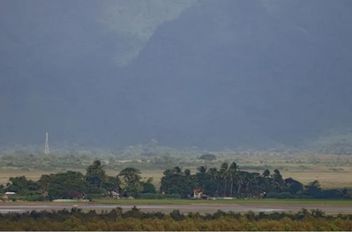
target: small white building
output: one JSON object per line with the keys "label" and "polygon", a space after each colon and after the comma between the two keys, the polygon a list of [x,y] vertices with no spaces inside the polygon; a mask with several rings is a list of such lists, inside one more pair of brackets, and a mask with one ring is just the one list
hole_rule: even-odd
{"label": "small white building", "polygon": [[5,195],[15,195],[17,193],[13,192],[5,192]]}
{"label": "small white building", "polygon": [[12,198],[12,197],[16,195],[16,192],[12,192],[8,191],[9,192],[5,192],[3,198],[3,199],[7,200]]}
{"label": "small white building", "polygon": [[112,197],[114,199],[120,199],[120,194],[119,193],[115,191],[111,191],[110,193],[110,197]]}
{"label": "small white building", "polygon": [[193,198],[196,199],[201,199],[203,195],[203,193],[201,189],[199,188],[195,189],[193,191]]}

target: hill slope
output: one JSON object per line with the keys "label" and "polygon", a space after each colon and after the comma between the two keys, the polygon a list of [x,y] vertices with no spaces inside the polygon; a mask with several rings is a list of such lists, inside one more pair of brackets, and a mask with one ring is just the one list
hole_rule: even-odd
{"label": "hill slope", "polygon": [[127,45],[115,31],[108,29],[100,22],[104,9],[115,2],[83,1],[58,2],[35,1],[25,4],[14,1],[2,1],[0,9],[0,51],[0,105],[1,109],[0,136],[2,143],[42,143],[43,131],[48,128],[52,140],[59,142],[79,142],[83,144],[101,146],[111,146],[143,143],[153,138],[164,144],[175,146],[225,147],[242,146],[272,146],[278,144],[295,145],[330,130],[349,127],[352,122],[351,92],[352,30],[350,26],[352,19],[352,3],[348,0],[270,1],[224,0],[216,1],[204,0],[187,7],[176,16],[158,24],[136,57],[123,66],[116,65],[116,57]]}

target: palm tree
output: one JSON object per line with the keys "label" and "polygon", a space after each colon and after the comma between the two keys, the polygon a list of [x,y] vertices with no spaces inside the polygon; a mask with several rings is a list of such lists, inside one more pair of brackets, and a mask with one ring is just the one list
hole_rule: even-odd
{"label": "palm tree", "polygon": [[217,169],[215,168],[209,168],[207,172],[209,178],[209,182],[207,186],[207,193],[213,195],[217,195],[219,192],[219,180],[218,182],[219,177],[219,173]]}
{"label": "palm tree", "polygon": [[247,179],[247,172],[241,171],[238,172],[238,177],[237,182],[238,180],[237,195],[240,196],[241,196],[242,190],[243,192],[243,186],[245,189],[245,184],[248,180]]}
{"label": "palm tree", "polygon": [[228,163],[226,162],[224,162],[221,166],[219,173],[219,175],[220,179],[223,184],[223,196],[226,196],[227,186],[228,169]]}
{"label": "palm tree", "polygon": [[279,170],[277,169],[275,169],[273,174],[272,175],[272,176],[274,183],[275,186],[277,191],[280,192],[284,186],[283,187],[284,183],[283,178]]}
{"label": "palm tree", "polygon": [[270,178],[271,174],[269,170],[267,169],[265,170],[264,171],[262,175],[263,177],[262,181],[263,181],[262,185],[263,183],[263,191],[267,192],[270,191],[271,191],[272,187],[272,179]]}
{"label": "palm tree", "polygon": [[268,177],[270,177],[270,172],[267,168],[263,173],[262,175],[267,178]]}
{"label": "palm tree", "polygon": [[198,173],[205,174],[207,170],[207,167],[205,166],[201,166],[196,169],[200,172]]}
{"label": "palm tree", "polygon": [[180,167],[177,166],[173,168],[174,175],[175,174],[181,174],[182,170]]}
{"label": "palm tree", "polygon": [[206,170],[207,172],[207,167],[203,166],[201,166],[197,168],[198,172],[196,175],[196,179],[198,187],[199,187],[203,190],[201,191],[205,191],[205,190],[207,183],[207,175]]}
{"label": "palm tree", "polygon": [[228,170],[228,174],[230,178],[230,194],[232,197],[233,193],[233,188],[235,179],[237,175],[237,164],[234,162],[232,162]]}

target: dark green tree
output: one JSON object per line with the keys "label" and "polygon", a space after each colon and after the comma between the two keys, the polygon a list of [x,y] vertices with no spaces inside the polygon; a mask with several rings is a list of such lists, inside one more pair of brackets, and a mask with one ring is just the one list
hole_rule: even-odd
{"label": "dark green tree", "polygon": [[193,178],[189,170],[186,169],[184,173],[180,167],[175,167],[172,169],[168,169],[164,171],[164,175],[161,180],[161,184],[160,189],[161,192],[167,194],[178,195],[182,197],[186,197],[191,195],[194,187],[195,187],[193,183],[194,183]]}
{"label": "dark green tree", "polygon": [[137,196],[138,193],[142,192],[143,188],[143,186],[141,180],[142,179],[140,175],[141,173],[139,169],[129,167],[124,169],[118,174],[119,179],[120,177],[121,179],[122,191],[129,196]]}
{"label": "dark green tree", "polygon": [[149,193],[154,194],[156,193],[156,189],[152,182],[153,180],[152,178],[148,178],[148,180],[147,181],[142,183],[143,187],[142,193]]}
{"label": "dark green tree", "polygon": [[236,163],[234,162],[232,162],[228,170],[229,181],[230,183],[229,195],[232,196],[233,196],[234,190],[234,185],[235,187],[237,182],[238,176],[238,168]]}
{"label": "dark green tree", "polygon": [[34,181],[30,180],[28,180],[25,176],[21,176],[19,177],[12,177],[8,180],[10,181],[7,186],[6,189],[6,191],[12,191],[18,193],[16,194],[24,195],[35,194],[40,192],[40,187],[38,183]]}
{"label": "dark green tree", "polygon": [[286,180],[285,178],[285,182],[288,193],[289,191],[292,195],[293,194],[301,193],[304,189],[304,188],[303,184],[291,178],[287,178]]}
{"label": "dark green tree", "polygon": [[223,162],[220,168],[218,178],[219,176],[219,181],[221,184],[221,190],[220,190],[223,196],[226,196],[228,184],[228,166],[229,166],[227,162]]}
{"label": "dark green tree", "polygon": [[273,182],[274,188],[276,192],[280,192],[285,188],[284,183],[283,177],[282,176],[279,170],[277,169],[275,169],[273,174],[272,175]]}
{"label": "dark green tree", "polygon": [[208,178],[209,180],[207,173],[207,167],[203,166],[201,166],[197,168],[198,172],[196,173],[196,177],[195,177],[196,179],[197,187],[202,189],[203,191],[205,190],[208,183]]}
{"label": "dark green tree", "polygon": [[267,178],[270,177],[270,172],[267,168],[263,173],[262,175]]}
{"label": "dark green tree", "polygon": [[81,198],[85,195],[87,188],[83,174],[79,172],[67,171],[67,172],[48,175],[43,175],[38,182],[39,182],[41,187],[42,191],[47,191],[49,199],[55,199],[62,198],[66,199]]}
{"label": "dark green tree", "polygon": [[207,175],[209,179],[205,188],[205,193],[212,196],[218,196],[219,192],[220,184],[218,180],[219,178],[219,173],[217,169],[215,168],[209,168],[207,171]]}
{"label": "dark green tree", "polygon": [[99,193],[103,192],[103,185],[106,179],[106,175],[102,165],[100,161],[99,160],[95,160],[92,165],[88,166],[85,177],[86,183],[87,181],[88,191],[90,193]]}
{"label": "dark green tree", "polygon": [[115,177],[107,176],[104,181],[103,184],[102,188],[106,190],[107,191],[111,191],[120,192],[121,188],[121,183],[119,179],[119,177]]}
{"label": "dark green tree", "polygon": [[319,198],[321,194],[322,190],[321,191],[320,183],[316,180],[312,182],[305,186],[305,194],[306,194],[311,197],[315,198]]}

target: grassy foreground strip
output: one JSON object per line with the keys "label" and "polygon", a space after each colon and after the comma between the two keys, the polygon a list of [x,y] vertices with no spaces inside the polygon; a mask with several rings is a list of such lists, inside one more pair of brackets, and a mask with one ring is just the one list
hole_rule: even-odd
{"label": "grassy foreground strip", "polygon": [[202,215],[198,213],[194,213],[184,214],[177,210],[167,213],[156,212],[154,213],[145,213],[136,208],[124,212],[120,207],[107,212],[98,213],[94,211],[85,212],[79,209],[64,210],[53,212],[46,211],[38,212],[33,211],[25,213],[0,214],[0,231],[25,231],[29,230],[34,231],[95,231],[99,230],[106,231],[206,231],[333,231],[352,231],[352,215],[325,215],[325,213],[319,210],[302,210],[296,213],[275,212],[271,213],[257,213],[250,212],[242,214],[238,213],[217,211],[216,213]]}
{"label": "grassy foreground strip", "polygon": [[227,200],[223,199],[211,200],[200,200],[178,199],[96,199],[92,202],[103,204],[129,205],[182,205],[205,204],[230,204],[253,205],[281,205],[285,204],[300,205],[330,205],[335,206],[352,205],[352,200],[336,200],[314,199],[231,199]]}

